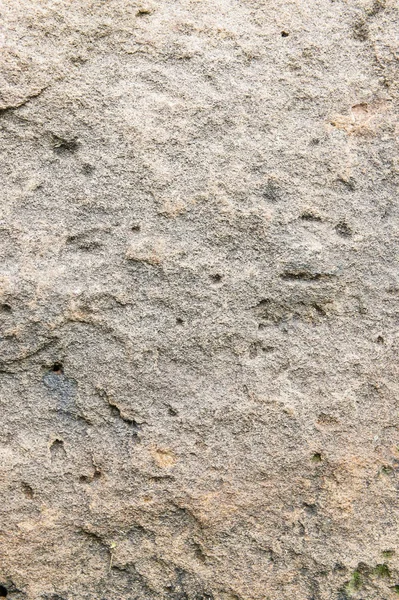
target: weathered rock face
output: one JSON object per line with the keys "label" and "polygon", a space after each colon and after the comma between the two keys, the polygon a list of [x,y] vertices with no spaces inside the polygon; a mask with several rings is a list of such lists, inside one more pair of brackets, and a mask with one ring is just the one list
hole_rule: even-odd
{"label": "weathered rock face", "polygon": [[300,0],[162,0],[142,4],[125,0],[1,0],[0,171],[2,186],[0,234],[1,411],[0,466],[0,595],[16,600],[297,600],[394,599],[399,591],[398,516],[399,423],[398,338],[399,301],[398,156],[397,144],[399,20],[396,0]]}

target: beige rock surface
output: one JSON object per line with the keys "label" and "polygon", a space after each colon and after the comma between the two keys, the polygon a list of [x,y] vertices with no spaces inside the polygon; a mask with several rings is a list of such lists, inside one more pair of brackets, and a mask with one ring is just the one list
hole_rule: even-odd
{"label": "beige rock surface", "polygon": [[394,600],[399,592],[398,504],[399,442],[399,307],[398,100],[399,6],[395,0],[149,0],[0,0],[0,330],[0,595],[16,600]]}

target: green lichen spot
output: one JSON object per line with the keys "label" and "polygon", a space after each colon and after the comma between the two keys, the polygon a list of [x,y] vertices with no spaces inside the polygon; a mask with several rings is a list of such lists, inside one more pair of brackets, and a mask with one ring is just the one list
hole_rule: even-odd
{"label": "green lichen spot", "polygon": [[381,473],[385,475],[391,475],[394,471],[392,467],[388,465],[381,467]]}
{"label": "green lichen spot", "polygon": [[346,587],[346,590],[350,593],[352,593],[358,590],[362,587],[362,580],[361,575],[359,571],[355,570],[352,575],[351,579],[348,583]]}
{"label": "green lichen spot", "polygon": [[384,564],[378,564],[373,570],[373,574],[381,578],[390,578],[391,574],[388,565]]}
{"label": "green lichen spot", "polygon": [[395,555],[395,551],[391,550],[386,550],[382,552],[382,554],[385,559],[389,559],[393,557]]}

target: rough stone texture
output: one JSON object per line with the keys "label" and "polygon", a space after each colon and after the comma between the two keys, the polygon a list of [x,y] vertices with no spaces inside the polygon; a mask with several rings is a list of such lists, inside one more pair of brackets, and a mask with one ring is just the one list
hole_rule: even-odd
{"label": "rough stone texture", "polygon": [[0,134],[1,218],[0,224],[1,420],[0,455],[0,594],[14,600],[390,600],[399,594],[398,515],[399,430],[398,329],[399,316],[398,95],[399,18],[395,0],[156,0],[142,4],[128,0],[1,0]]}

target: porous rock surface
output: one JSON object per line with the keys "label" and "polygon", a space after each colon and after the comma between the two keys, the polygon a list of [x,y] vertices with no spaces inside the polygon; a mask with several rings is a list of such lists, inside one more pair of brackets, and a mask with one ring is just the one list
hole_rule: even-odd
{"label": "porous rock surface", "polygon": [[0,306],[1,338],[0,371],[0,596],[15,600],[390,600],[399,593],[398,514],[399,429],[398,332],[399,316],[398,89],[399,18],[396,0],[58,0],[1,0],[0,71]]}

